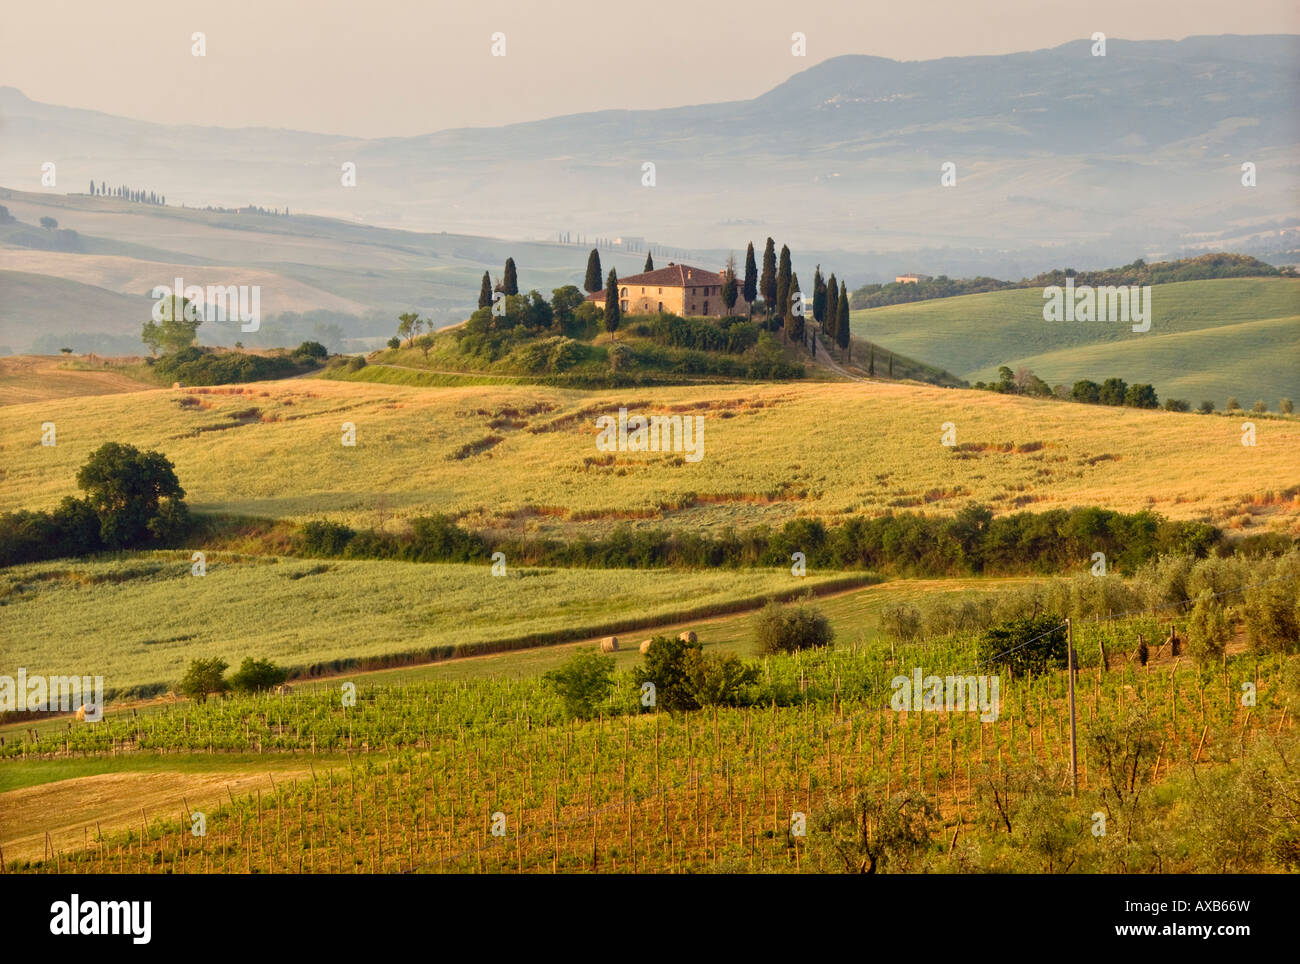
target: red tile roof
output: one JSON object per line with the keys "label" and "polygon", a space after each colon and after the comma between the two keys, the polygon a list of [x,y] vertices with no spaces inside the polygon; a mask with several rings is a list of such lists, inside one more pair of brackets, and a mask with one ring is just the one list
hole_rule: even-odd
{"label": "red tile roof", "polygon": [[[723,284],[724,280],[721,274],[688,265],[671,264],[665,267],[617,279],[619,286],[673,287],[718,286]],[[605,293],[603,289],[587,296],[587,301],[604,301]]]}

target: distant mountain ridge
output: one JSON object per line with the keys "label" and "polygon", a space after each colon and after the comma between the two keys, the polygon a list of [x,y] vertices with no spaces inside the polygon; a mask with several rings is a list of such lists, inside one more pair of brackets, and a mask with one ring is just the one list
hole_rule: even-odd
{"label": "distant mountain ridge", "polygon": [[[641,237],[694,248],[735,246],[737,223],[799,246],[841,247],[845,252],[928,251],[931,260],[972,255],[1002,264],[1047,248],[1062,248],[1061,260],[1116,264],[1146,254],[1172,255],[1227,248],[1261,256],[1296,245],[1294,199],[1300,180],[1300,36],[1189,37],[1180,41],[1107,41],[1106,57],[1092,57],[1087,39],[1025,53],[907,62],[851,54],[818,63],[753,100],[652,110],[592,112],[492,128],[454,129],[419,136],[368,140],[265,128],[229,129],[157,124],[35,103],[13,88],[0,88],[0,184],[35,190],[42,161],[59,158],[59,189],[95,178],[144,185],[190,205],[259,203],[409,229],[542,239],[564,231]],[[1258,188],[1242,189],[1239,167],[1244,160],[1258,165]],[[956,166],[957,187],[940,189],[939,166],[946,161]],[[357,164],[357,187],[340,186],[341,164]],[[655,187],[642,187],[643,164],[655,164]],[[915,268],[937,275],[950,265],[926,262]]]}

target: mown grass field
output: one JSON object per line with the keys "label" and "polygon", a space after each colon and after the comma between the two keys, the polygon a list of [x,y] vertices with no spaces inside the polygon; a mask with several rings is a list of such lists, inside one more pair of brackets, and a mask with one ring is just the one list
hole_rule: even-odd
{"label": "mown grass field", "polygon": [[1120,322],[1045,322],[1041,288],[1015,289],[852,312],[853,334],[944,367],[972,382],[995,380],[998,366],[1028,367],[1051,385],[1089,378],[1098,382],[1115,375],[1131,383],[1152,383],[1162,398],[1211,399],[1221,408],[1229,396],[1237,396],[1244,406],[1263,397],[1275,412],[1279,397],[1300,398],[1300,279],[1268,278],[1260,279],[1214,279],[1153,286],[1151,293],[1153,317],[1150,332],[1136,333]]}
{"label": "mown grass field", "polygon": [[[521,533],[600,534],[622,523],[681,527],[704,533],[812,516],[834,523],[855,514],[905,510],[947,513],[976,500],[999,512],[1091,505],[1127,511],[1149,508],[1178,519],[1202,519],[1232,528],[1273,525],[1296,531],[1300,503],[1278,495],[1295,484],[1300,420],[1257,417],[1257,445],[1241,445],[1241,418],[1100,407],[894,383],[702,386],[589,392],[528,386],[412,388],[301,379],[212,389],[162,390],[6,406],[9,430],[0,439],[0,511],[51,508],[76,491],[75,472],[93,450],[110,440],[162,451],[173,461],[193,509],[299,521],[327,517],[359,526],[399,527],[412,516],[446,512],[467,525]],[[595,419],[622,406],[631,413],[703,415],[703,457],[692,464],[679,453],[598,452]],[[41,446],[41,425],[56,423],[57,446]],[[940,444],[944,422],[956,426],[956,447]],[[341,445],[344,422],[356,426],[356,446]]]}
{"label": "mown grass field", "polygon": [[305,668],[324,663],[411,654],[411,663],[478,651],[572,640],[758,605],[765,596],[815,590],[842,579],[865,580],[866,575],[812,574],[799,580],[787,570],[681,571],[511,569],[495,578],[489,565],[441,565],[367,561],[327,561],[213,555],[202,578],[192,575],[187,554],[153,552],[119,560],[45,563],[0,570],[0,601],[5,627],[4,666],[44,674],[101,675],[109,692],[152,686],[170,690],[193,658],[222,657],[235,669],[245,656],[268,658],[285,667]]}

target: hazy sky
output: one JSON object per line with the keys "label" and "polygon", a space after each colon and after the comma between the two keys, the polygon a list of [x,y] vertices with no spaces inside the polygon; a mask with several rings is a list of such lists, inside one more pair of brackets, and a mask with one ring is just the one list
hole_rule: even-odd
{"label": "hazy sky", "polygon": [[[370,137],[417,134],[456,126],[487,126],[604,108],[650,108],[750,98],[823,59],[852,52],[906,60],[1047,48],[1100,31],[1122,39],[1180,38],[1197,34],[1300,33],[1300,5],[1294,0],[1015,0],[912,0],[885,4],[866,0],[663,0],[654,3],[617,0],[230,0],[10,0],[0,16],[0,85],[15,86],[35,100],[169,123],[281,127]],[[191,56],[191,34],[206,32],[207,57]],[[491,36],[497,30],[506,34],[506,57],[491,56]],[[807,57],[791,56],[791,33],[807,35]]]}

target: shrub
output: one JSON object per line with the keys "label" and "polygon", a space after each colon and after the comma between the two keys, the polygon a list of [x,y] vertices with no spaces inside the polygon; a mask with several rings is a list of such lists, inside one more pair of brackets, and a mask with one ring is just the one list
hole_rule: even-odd
{"label": "shrub", "polygon": [[805,600],[796,604],[782,605],[774,601],[769,602],[760,613],[757,621],[756,632],[759,652],[764,654],[789,653],[808,648],[830,646],[833,641],[833,631],[827,618],[821,611],[813,607]]}
{"label": "shrub", "polygon": [[1165,401],[1164,406],[1165,410],[1173,412],[1189,412],[1191,408],[1190,402],[1186,400],[1169,398]]}
{"label": "shrub", "polygon": [[572,719],[588,719],[595,716],[601,703],[607,699],[613,683],[615,661],[612,656],[605,655],[594,649],[584,649],[575,652],[564,665],[543,675],[543,679],[559,696],[567,716]]}
{"label": "shrub", "polygon": [[1245,604],[1242,613],[1252,649],[1258,652],[1276,651],[1281,652],[1291,652],[1300,640],[1300,624],[1297,613],[1295,592],[1288,592],[1286,583],[1275,582],[1248,589],[1245,595]]}
{"label": "shrub", "polygon": [[347,363],[347,367],[349,371],[358,371],[366,366],[367,363],[365,357],[361,355],[355,355]]}
{"label": "shrub", "polygon": [[387,344],[388,349],[398,350],[401,346],[401,340],[395,336],[388,339]]}
{"label": "shrub", "polygon": [[1198,407],[1198,411],[1202,414],[1212,414],[1215,410],[1215,403],[1211,400],[1202,400]]}
{"label": "shrub", "polygon": [[229,683],[223,677],[228,665],[225,661],[217,657],[207,659],[197,658],[191,661],[190,666],[178,685],[178,691],[184,695],[201,703],[205,702],[209,694],[225,692],[229,687]]}
{"label": "shrub", "polygon": [[704,654],[699,650],[688,650],[685,663],[686,674],[691,694],[701,707],[714,705],[737,706],[746,704],[745,690],[756,683],[759,677],[759,667],[747,664],[734,654]]}
{"label": "shrub", "polygon": [[1225,410],[1230,411],[1240,410],[1240,405],[1238,399],[1234,396],[1230,396],[1225,403]]}
{"label": "shrub", "polygon": [[300,551],[305,555],[318,556],[336,556],[341,555],[355,534],[354,530],[344,524],[325,520],[307,522],[302,528],[299,538]]}
{"label": "shrub", "polygon": [[652,639],[644,658],[644,665],[635,667],[632,674],[635,684],[639,687],[648,682],[654,685],[655,706],[671,711],[698,709],[700,705],[696,698],[691,678],[692,663],[699,658],[702,648],[700,643],[690,643],[680,639],[656,634]]}
{"label": "shrub", "polygon": [[256,659],[250,656],[244,659],[239,669],[229,680],[230,685],[236,692],[247,693],[270,689],[284,683],[287,678],[287,671],[264,659]]}
{"label": "shrub", "polygon": [[829,801],[815,816],[809,837],[810,852],[817,870],[826,873],[871,874],[890,871],[905,872],[913,868],[913,863],[923,858],[931,844],[933,829],[939,821],[939,811],[925,795],[916,791],[905,791],[886,796],[885,789],[877,783],[873,788],[859,791],[851,802]]}
{"label": "shrub", "polygon": [[1288,415],[1293,413],[1293,404],[1291,399],[1287,398],[1281,398],[1279,401],[1279,411]]}
{"label": "shrub", "polygon": [[1038,675],[1052,668],[1065,668],[1067,663],[1068,645],[1063,619],[1055,614],[1046,613],[1036,616],[1015,619],[987,629],[979,638],[977,649],[980,664],[1007,668],[1019,675]]}
{"label": "shrub", "polygon": [[1261,399],[1256,401],[1252,407],[1252,411],[1256,413],[1264,413],[1268,411],[1267,403]]}
{"label": "shrub", "polygon": [[1218,599],[1206,588],[1200,592],[1189,619],[1187,635],[1189,652],[1203,672],[1210,670],[1223,658],[1226,645],[1231,635],[1231,628],[1225,612]]}
{"label": "shrub", "polygon": [[306,359],[323,360],[328,357],[329,352],[321,343],[314,341],[305,341],[292,353],[296,356]]}
{"label": "shrub", "polygon": [[912,641],[920,636],[922,628],[922,616],[918,608],[908,603],[897,603],[885,606],[881,613],[881,626],[884,631],[897,640],[905,642]]}

